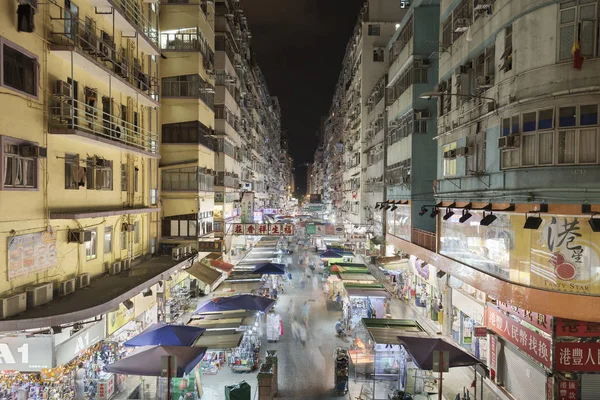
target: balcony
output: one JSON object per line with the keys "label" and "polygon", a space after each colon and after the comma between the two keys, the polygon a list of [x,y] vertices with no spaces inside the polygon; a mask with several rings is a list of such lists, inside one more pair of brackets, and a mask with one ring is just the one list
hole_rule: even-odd
{"label": "balcony", "polygon": [[133,98],[137,98],[140,103],[150,107],[158,106],[158,78],[144,71],[140,62],[125,48],[118,49],[113,38],[104,31],[86,26],[84,21],[65,18],[53,18],[53,27],[50,36],[50,52],[83,69],[87,70],[89,74],[98,78],[108,83],[117,90]]}
{"label": "balcony", "polygon": [[166,98],[192,98],[202,100],[212,111],[214,107],[214,88],[206,82],[198,75],[185,75],[187,76],[170,77],[162,78],[162,96]]}
{"label": "balcony", "polygon": [[412,228],[412,243],[429,250],[436,252],[437,244],[436,234],[434,232],[430,232],[415,228]]}
{"label": "balcony", "polygon": [[215,142],[212,135],[214,135],[214,131],[203,124],[199,121],[191,121],[187,122],[164,124],[162,126],[162,144],[195,144],[202,145],[211,150],[215,150]]}
{"label": "balcony", "polygon": [[195,214],[177,215],[173,216],[163,217],[162,222],[162,238],[169,238],[173,237],[181,238],[200,238],[213,232],[213,225],[212,218],[208,219],[199,219],[197,213]]}
{"label": "balcony", "polygon": [[166,51],[193,52],[200,52],[203,58],[203,66],[205,70],[214,70],[214,53],[205,37],[198,28],[192,28],[183,30],[167,32],[162,32],[160,36],[160,46],[161,50]]}
{"label": "balcony", "polygon": [[185,167],[183,168],[175,168],[163,169],[161,173],[162,177],[162,191],[187,192],[214,192],[214,186],[215,172],[212,170],[200,167]]}
{"label": "balcony", "polygon": [[93,106],[97,100],[92,101],[88,99],[86,103],[57,94],[51,95],[49,133],[59,135],[71,135],[79,139],[93,143],[120,148],[135,153],[154,158],[159,158],[157,149],[158,135],[143,129],[138,126],[111,115],[111,111],[116,111],[116,107],[110,106],[110,110],[105,109],[101,110]]}
{"label": "balcony", "polygon": [[96,9],[96,15],[104,19],[109,24],[121,31],[123,36],[137,37],[137,46],[143,53],[159,56],[158,39],[158,15],[156,11],[157,5],[145,3],[141,7],[137,1],[131,0],[88,0]]}

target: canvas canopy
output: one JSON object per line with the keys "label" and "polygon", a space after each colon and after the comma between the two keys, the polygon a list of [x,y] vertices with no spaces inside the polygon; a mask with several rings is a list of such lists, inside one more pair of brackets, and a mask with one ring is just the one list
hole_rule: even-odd
{"label": "canvas canopy", "polygon": [[190,346],[205,330],[204,328],[181,325],[153,324],[136,336],[123,344],[126,346],[154,346],[158,345],[169,346]]}
{"label": "canvas canopy", "polygon": [[423,370],[432,370],[433,366],[433,354],[435,350],[445,351],[449,351],[449,368],[475,365],[481,363],[480,361],[462,349],[441,338],[421,337],[410,335],[401,335],[397,337],[400,344],[404,346],[411,355],[416,365]]}
{"label": "canvas canopy", "polygon": [[196,309],[194,313],[200,313],[204,312],[217,311],[244,310],[251,310],[264,312],[268,312],[273,307],[275,300],[256,295],[243,294],[241,295],[236,295],[228,297],[216,297]]}
{"label": "canvas canopy", "polygon": [[265,263],[257,265],[256,266],[253,272],[257,274],[278,275],[283,275],[285,272],[285,265],[283,264],[274,263],[268,262],[270,263]]}
{"label": "canvas canopy", "polygon": [[112,373],[128,375],[149,376],[161,376],[162,372],[162,358],[165,356],[175,356],[177,369],[176,376],[181,378],[184,374],[189,374],[193,369],[202,359],[207,349],[203,347],[171,346],[153,346],[140,348],[137,352],[105,367],[106,371]]}

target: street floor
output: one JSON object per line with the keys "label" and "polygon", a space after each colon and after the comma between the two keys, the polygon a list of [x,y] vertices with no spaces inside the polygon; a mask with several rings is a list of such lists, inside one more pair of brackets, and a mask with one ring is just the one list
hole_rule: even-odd
{"label": "street floor", "polygon": [[[318,400],[339,399],[358,399],[362,385],[372,385],[372,381],[366,382],[355,382],[351,376],[349,383],[349,393],[344,396],[335,396],[333,391],[334,383],[334,365],[333,354],[336,347],[350,347],[350,339],[345,342],[335,336],[335,323],[342,312],[327,310],[321,275],[317,275],[319,280],[317,285],[313,285],[312,276],[303,290],[299,285],[301,273],[310,273],[307,262],[299,266],[298,261],[299,251],[290,256],[284,256],[283,261],[289,262],[292,279],[291,286],[286,284],[285,293],[279,295],[275,310],[283,319],[285,333],[276,344],[267,342],[266,337],[262,340],[261,358],[265,355],[267,350],[277,350],[279,365],[279,386],[278,399]],[[203,375],[204,399],[224,399],[224,386],[246,381],[252,388],[252,400],[257,399],[257,373],[234,373],[224,367],[217,375]],[[469,389],[473,380],[473,369],[465,367],[452,369],[449,373],[444,374],[443,387],[444,400],[455,400],[457,393],[463,393],[463,388]],[[432,335],[437,335],[432,325],[426,322],[426,318],[414,308],[399,300],[393,299],[391,305],[393,318],[415,319],[428,329]],[[303,303],[308,300],[310,305],[308,336],[305,345],[293,338],[291,324],[293,316],[301,317],[301,310]],[[499,400],[507,399],[506,396],[496,395],[486,384],[483,399],[478,388],[477,398],[471,388],[470,399]],[[313,249],[309,251],[311,261],[317,262],[318,258]],[[299,255],[304,255],[307,250],[301,250]],[[263,325],[263,335],[266,330]],[[414,400],[427,399],[423,397]]]}

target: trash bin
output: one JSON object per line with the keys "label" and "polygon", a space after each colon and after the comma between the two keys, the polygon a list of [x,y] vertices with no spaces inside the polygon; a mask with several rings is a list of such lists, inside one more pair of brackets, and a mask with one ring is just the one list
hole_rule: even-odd
{"label": "trash bin", "polygon": [[249,384],[243,381],[234,385],[230,385],[225,387],[225,400],[251,400],[251,388]]}

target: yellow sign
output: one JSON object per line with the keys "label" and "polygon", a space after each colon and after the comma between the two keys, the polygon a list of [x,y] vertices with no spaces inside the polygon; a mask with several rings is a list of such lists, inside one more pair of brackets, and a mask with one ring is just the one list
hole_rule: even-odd
{"label": "yellow sign", "polygon": [[134,318],[134,307],[130,310],[128,309],[121,303],[118,310],[107,314],[107,334],[110,335],[116,331]]}
{"label": "yellow sign", "polygon": [[480,212],[472,212],[473,216],[465,224],[458,221],[460,214],[455,215],[446,221],[441,221],[440,238],[440,253],[479,270],[512,282],[543,289],[563,292],[594,295],[600,294],[600,275],[596,272],[600,265],[600,235],[593,233],[588,223],[588,217],[580,217],[542,214],[543,222],[539,229],[535,230],[524,229],[525,216],[513,214],[495,214],[498,218],[491,226],[480,226],[479,222],[482,216]]}
{"label": "yellow sign", "polygon": [[150,296],[145,296],[141,293],[134,297],[133,301],[134,303],[134,317],[137,317],[152,307],[156,302],[156,292],[155,288]]}

